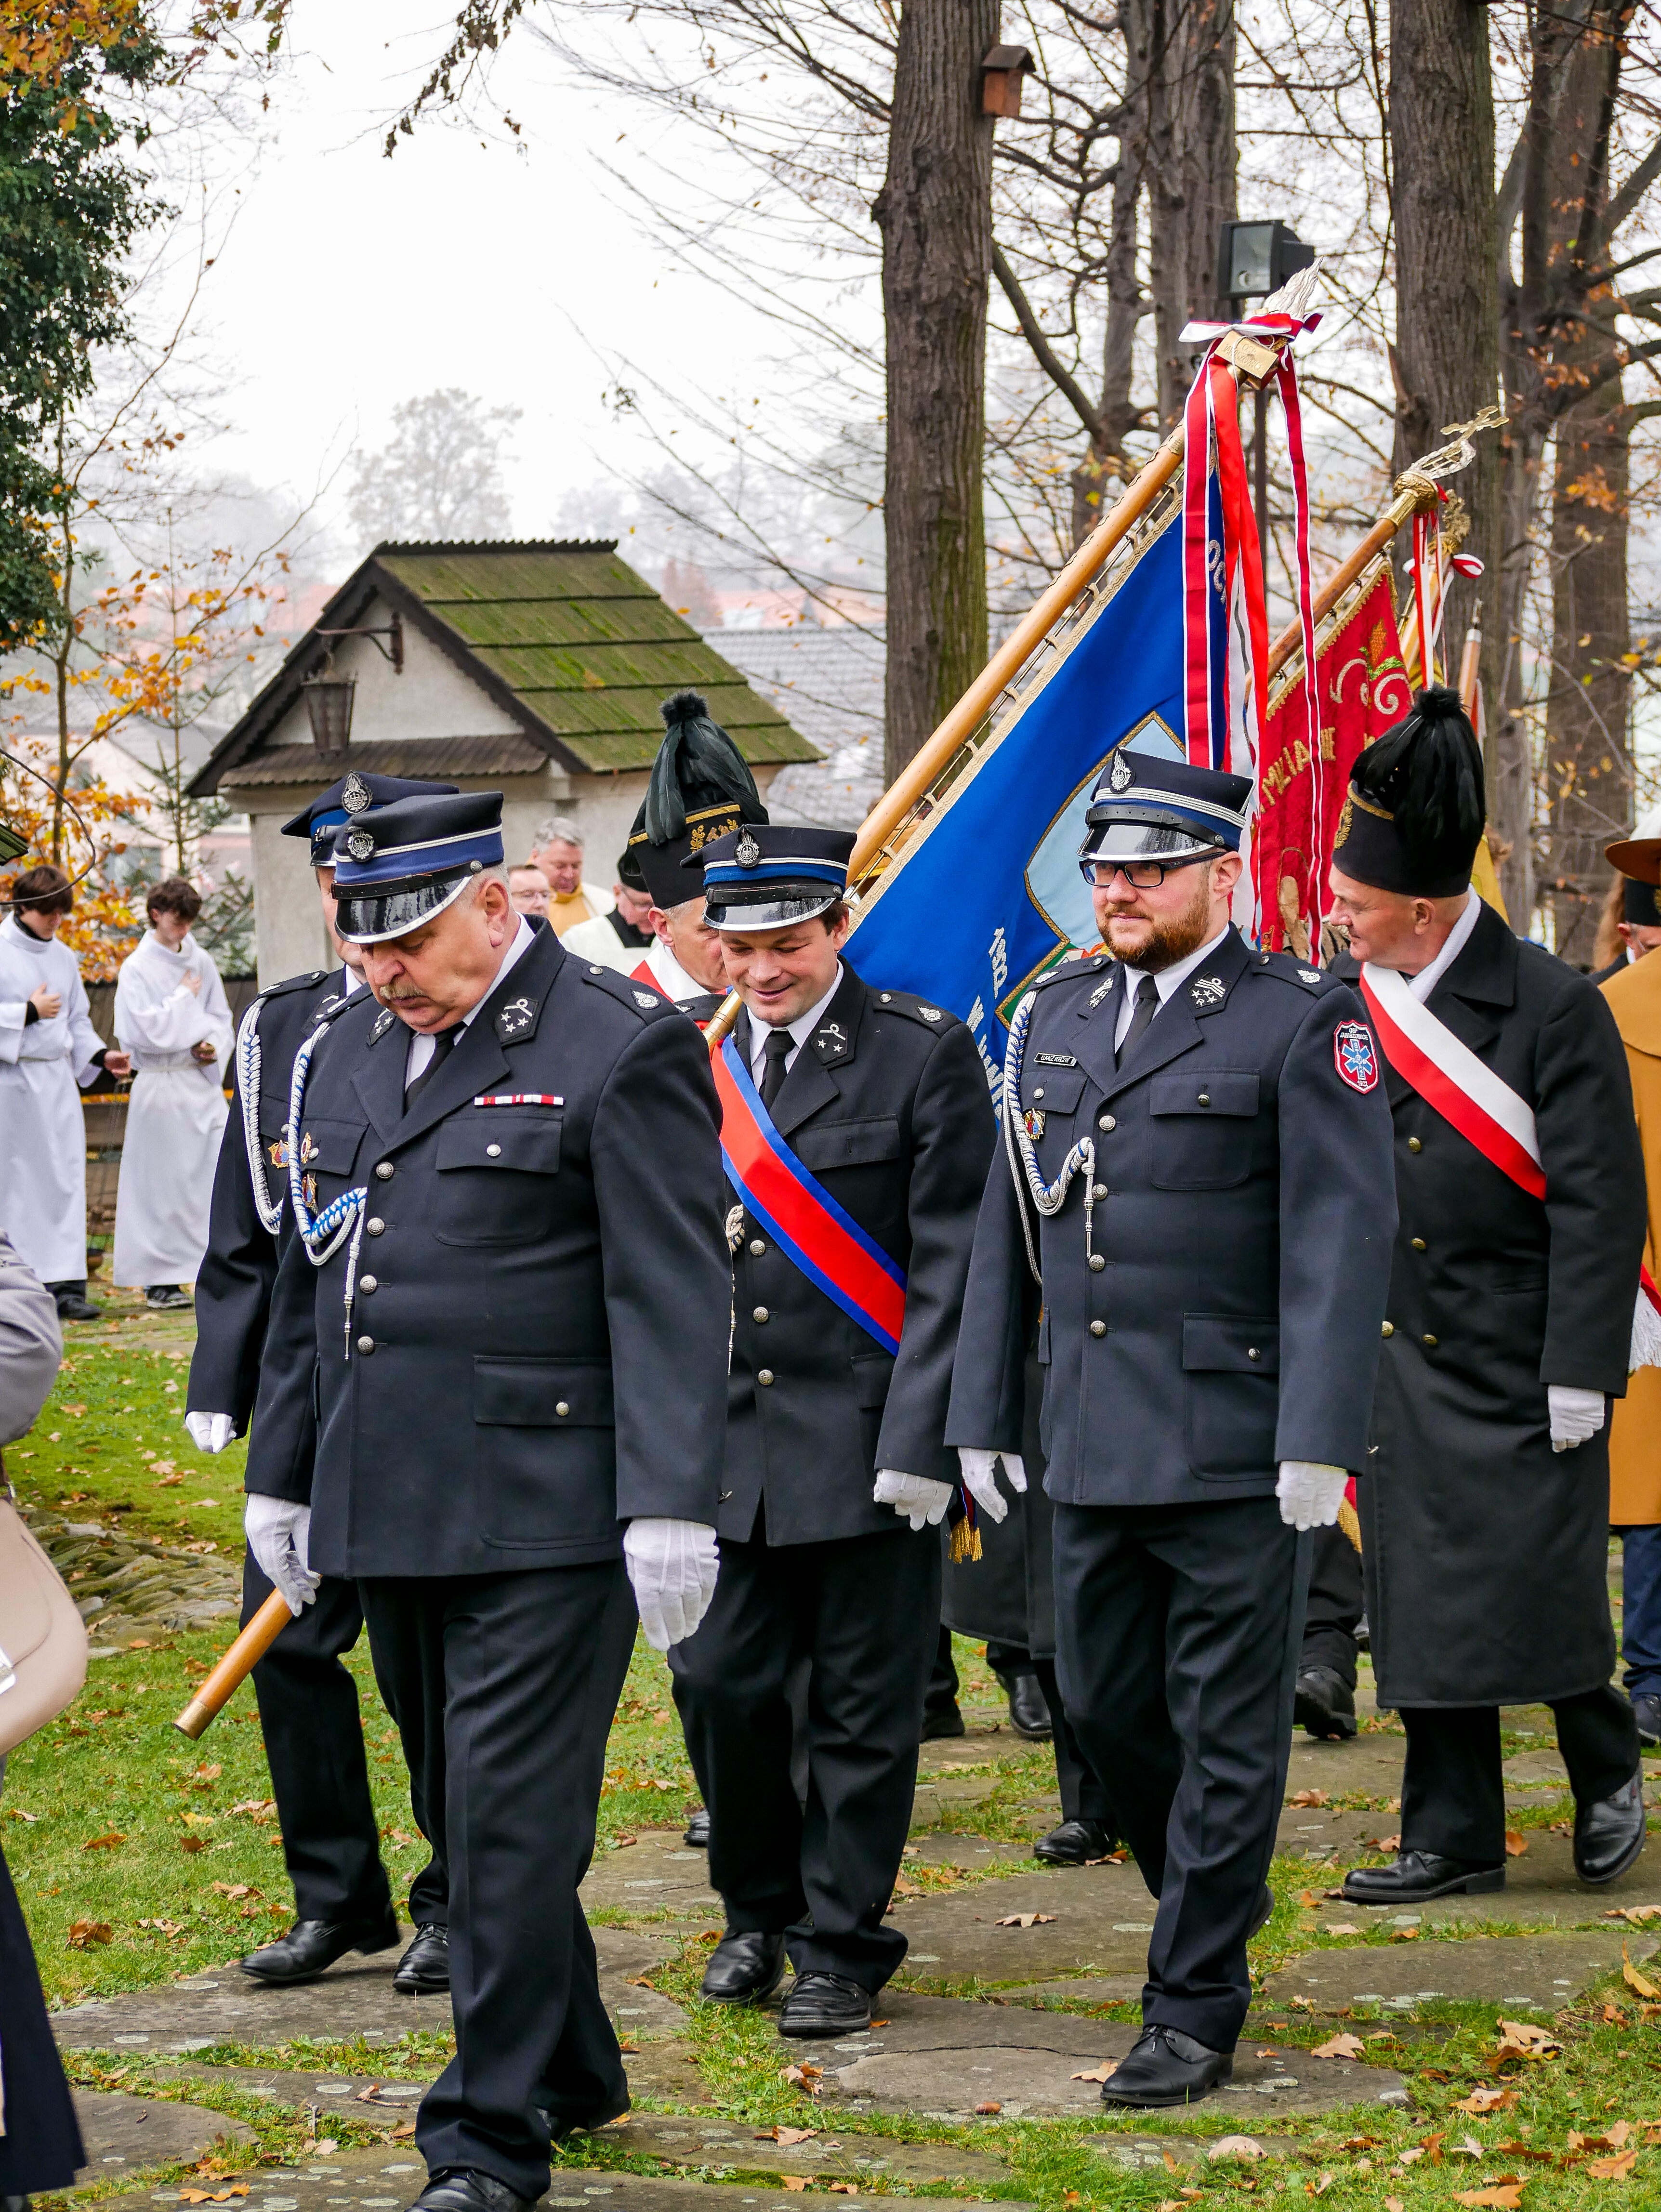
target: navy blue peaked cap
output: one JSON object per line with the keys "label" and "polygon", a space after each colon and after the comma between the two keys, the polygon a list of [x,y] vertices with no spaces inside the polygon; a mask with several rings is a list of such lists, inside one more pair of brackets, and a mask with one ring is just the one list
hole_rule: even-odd
{"label": "navy blue peaked cap", "polygon": [[1253,788],[1250,779],[1172,758],[1121,747],[1113,753],[1098,779],[1086,815],[1087,833],[1080,851],[1083,860],[1190,856],[1217,849],[1238,850],[1248,818]]}
{"label": "navy blue peaked cap", "polygon": [[365,811],[390,805],[415,795],[456,793],[458,787],[452,783],[374,775],[354,769],[314,799],[281,829],[282,836],[309,838],[313,866],[332,866],[336,832]]}
{"label": "navy blue peaked cap", "polygon": [[334,835],[336,928],[343,937],[357,942],[372,942],[403,934],[420,926],[457,898],[470,881],[487,868],[501,868],[506,857],[501,823],[502,793],[484,793],[413,796],[360,815]]}
{"label": "navy blue peaked cap", "polygon": [[844,896],[855,833],[788,824],[749,823],[711,842],[680,865],[686,869],[702,867],[707,921],[716,929],[736,931],[782,928],[825,912]]}

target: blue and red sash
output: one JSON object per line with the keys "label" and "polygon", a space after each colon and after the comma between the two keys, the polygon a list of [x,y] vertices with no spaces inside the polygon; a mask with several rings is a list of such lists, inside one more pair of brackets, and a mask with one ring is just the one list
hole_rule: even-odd
{"label": "blue and red sash", "polygon": [[710,1061],[722,1109],[721,1145],[726,1173],[750,1216],[761,1224],[799,1268],[891,1354],[897,1354],[904,1320],[906,1275],[845,1211],[793,1152],[773,1122],[730,1036]]}

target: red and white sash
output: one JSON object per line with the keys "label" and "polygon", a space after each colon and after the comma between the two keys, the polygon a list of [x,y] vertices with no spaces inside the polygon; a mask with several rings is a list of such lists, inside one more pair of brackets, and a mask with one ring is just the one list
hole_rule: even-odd
{"label": "red and white sash", "polygon": [[1534,1197],[1544,1199],[1547,1188],[1533,1109],[1414,995],[1403,974],[1368,963],[1361,969],[1361,987],[1384,1054],[1392,1069],[1500,1171]]}

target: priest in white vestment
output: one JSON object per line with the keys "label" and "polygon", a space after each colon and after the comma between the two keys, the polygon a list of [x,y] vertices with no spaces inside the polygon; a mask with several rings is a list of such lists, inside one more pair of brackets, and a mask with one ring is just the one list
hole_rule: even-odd
{"label": "priest in white vestment", "polygon": [[207,1246],[213,1175],[228,1110],[222,1086],[234,1039],[234,1024],[216,966],[191,934],[190,926],[200,911],[201,897],[186,878],[170,877],[151,889],[146,902],[151,929],[124,964],[118,977],[115,1011],[117,1039],[132,1055],[135,1076],[118,1190],[113,1279],[119,1286],[143,1287],[152,1307],[184,1305]]}
{"label": "priest in white vestment", "polygon": [[46,863],[21,872],[14,882],[9,911],[0,923],[0,1224],[21,1258],[54,1296],[61,1320],[96,1321],[102,1312],[87,1301],[86,1136],[79,1092],[105,1067],[117,1078],[130,1073],[127,1055],[105,1047],[94,1030],[76,956],[56,934],[75,904],[70,878],[61,868]]}

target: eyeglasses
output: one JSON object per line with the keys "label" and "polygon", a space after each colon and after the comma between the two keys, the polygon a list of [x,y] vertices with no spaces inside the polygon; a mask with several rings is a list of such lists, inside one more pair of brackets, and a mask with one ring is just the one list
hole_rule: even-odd
{"label": "eyeglasses", "polygon": [[1110,889],[1116,877],[1122,873],[1131,888],[1137,890],[1158,888],[1170,872],[1214,860],[1220,855],[1215,850],[1165,861],[1150,860],[1114,863],[1081,858],[1080,865],[1084,881],[1092,888]]}

